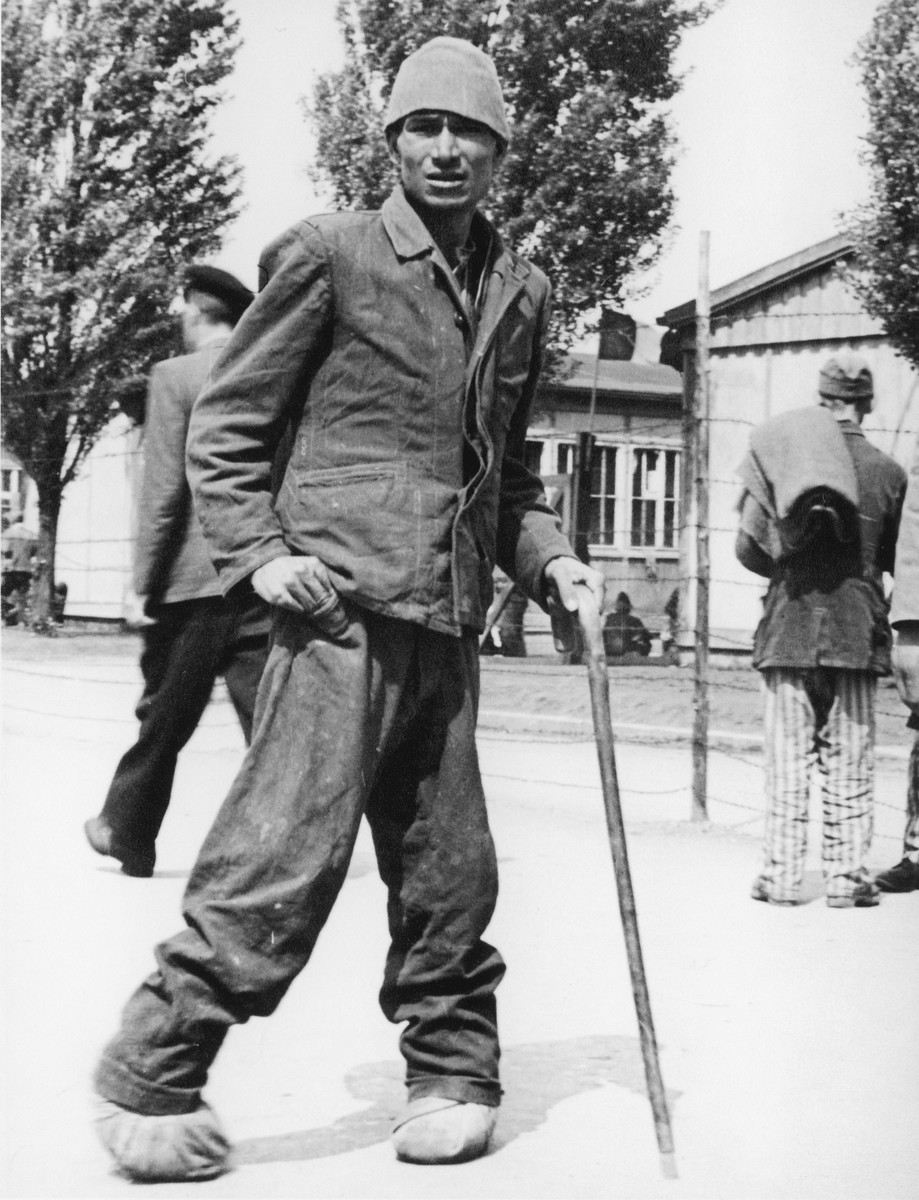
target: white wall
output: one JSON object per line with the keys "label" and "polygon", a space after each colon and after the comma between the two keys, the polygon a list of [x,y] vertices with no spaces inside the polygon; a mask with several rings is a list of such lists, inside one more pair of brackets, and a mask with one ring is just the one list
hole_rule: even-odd
{"label": "white wall", "polygon": [[125,592],[130,582],[133,556],[135,495],[139,480],[141,431],[126,416],[118,416],[111,422],[84,464],[77,479],[65,490],[59,522],[56,564],[56,579],[69,585],[65,616],[120,620]]}

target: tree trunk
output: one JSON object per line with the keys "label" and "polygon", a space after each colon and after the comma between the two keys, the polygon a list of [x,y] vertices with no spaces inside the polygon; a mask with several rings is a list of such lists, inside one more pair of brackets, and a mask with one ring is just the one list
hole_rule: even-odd
{"label": "tree trunk", "polygon": [[37,482],[39,517],[39,532],[28,623],[33,632],[52,636],[55,631],[54,613],[55,565],[57,531],[62,495],[62,488],[58,479],[45,482]]}

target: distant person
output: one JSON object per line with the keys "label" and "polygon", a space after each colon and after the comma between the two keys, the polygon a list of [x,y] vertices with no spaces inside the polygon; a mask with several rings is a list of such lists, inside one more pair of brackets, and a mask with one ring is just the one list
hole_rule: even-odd
{"label": "distant person", "polygon": [[[524,619],[529,602],[526,592],[501,572],[496,570],[496,596],[486,615],[486,633],[480,647],[480,654],[485,656],[494,655],[509,657],[527,657],[524,629]],[[497,619],[491,615],[497,611]]]}
{"label": "distant person", "polygon": [[216,678],[223,675],[247,743],[250,739],[256,692],[267,656],[270,619],[268,606],[253,590],[240,590],[224,600],[194,509],[185,473],[185,445],[192,407],[239,318],[253,299],[251,292],[229,273],[204,265],[188,268],[184,288],[183,337],[188,354],[156,364],[151,374],[145,423],[143,483],[140,491],[133,591],[126,603],[128,625],[140,629],[143,641],[141,665],[145,685],[136,712],[140,727],[137,741],[119,763],[100,814],[85,823],[86,838],[97,853],[117,859],[125,875],[148,878],[154,872],[156,839],[169,804],[179,754],[194,732],[209,701]]}
{"label": "distant person", "polygon": [[668,618],[667,629],[662,636],[662,650],[666,653],[677,651],[678,647],[679,627],[679,589],[674,587],[664,607],[664,614]]}
{"label": "distant person", "polygon": [[515,584],[499,619],[498,626],[502,643],[502,654],[507,657],[527,657],[527,652],[524,629],[524,620],[529,604],[529,599],[524,590]]}
{"label": "distant person", "polygon": [[896,574],[890,620],[896,632],[896,642],[893,652],[894,674],[899,695],[910,711],[908,727],[915,731],[908,769],[907,800],[907,816],[902,860],[875,876],[875,884],[882,892],[903,893],[919,889],[919,441],[913,457],[896,550]]}
{"label": "distant person", "polygon": [[2,578],[3,620],[6,625],[17,625],[22,619],[26,610],[33,573],[33,562],[36,551],[37,541],[35,533],[28,528],[17,514],[2,532]]}
{"label": "distant person", "polygon": [[752,887],[753,899],[786,906],[799,903],[806,848],[808,802],[812,769],[816,763],[821,775],[823,803],[822,861],[829,907],[871,907],[879,900],[866,866],[873,826],[876,677],[890,673],[891,636],[881,574],[892,570],[906,477],[902,467],[867,441],[859,426],[873,405],[873,377],[863,357],[843,351],[826,361],[819,374],[819,408],[792,410],[756,428],[740,471],[743,484],[736,552],[744,567],[769,579],[764,612],[754,638],[753,665],[762,672],[765,689],[766,821],[762,871]]}
{"label": "distant person", "polygon": [[622,657],[628,654],[648,656],[651,648],[651,636],[644,624],[633,612],[629,596],[624,592],[620,592],[616,598],[613,610],[606,615],[603,625],[603,635],[604,647],[607,657]]}

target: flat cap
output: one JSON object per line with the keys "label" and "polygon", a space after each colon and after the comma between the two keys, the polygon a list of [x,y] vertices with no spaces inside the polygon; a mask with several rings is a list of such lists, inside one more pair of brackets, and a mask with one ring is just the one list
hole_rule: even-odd
{"label": "flat cap", "polygon": [[186,296],[191,291],[198,291],[215,297],[225,303],[232,313],[234,322],[238,320],[254,298],[254,293],[231,274],[219,268],[203,264],[193,264],[186,269],[183,292]]}
{"label": "flat cap", "polygon": [[820,395],[829,398],[840,399],[848,403],[873,399],[874,394],[872,373],[865,358],[851,351],[844,350],[837,353],[825,362],[820,371],[818,389]]}
{"label": "flat cap", "polygon": [[511,139],[505,112],[502,91],[494,63],[486,53],[464,39],[441,36],[429,40],[404,60],[395,78],[384,120],[384,127],[388,129],[399,120],[414,112],[425,110],[452,112],[485,125],[506,145]]}

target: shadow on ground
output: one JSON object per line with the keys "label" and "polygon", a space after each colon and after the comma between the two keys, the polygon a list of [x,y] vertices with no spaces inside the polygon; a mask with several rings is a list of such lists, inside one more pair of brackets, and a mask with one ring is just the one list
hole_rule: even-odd
{"label": "shadow on ground", "polygon": [[[640,1094],[647,1094],[639,1039],[596,1035],[557,1042],[528,1044],[506,1049],[502,1057],[502,1076],[506,1093],[492,1149],[497,1149],[544,1124],[550,1110],[562,1101],[609,1084]],[[387,1140],[394,1118],[404,1103],[403,1066],[397,1061],[364,1064],[347,1075],[346,1084],[354,1098],[368,1102],[368,1107],[323,1127],[238,1142],[233,1156],[237,1165],[308,1160],[356,1151]],[[672,1106],[677,1093],[669,1093],[668,1098]]]}

